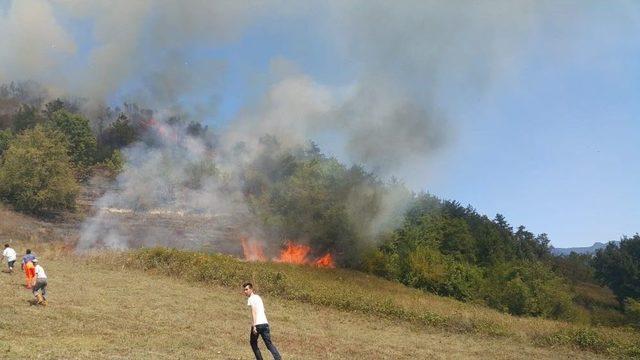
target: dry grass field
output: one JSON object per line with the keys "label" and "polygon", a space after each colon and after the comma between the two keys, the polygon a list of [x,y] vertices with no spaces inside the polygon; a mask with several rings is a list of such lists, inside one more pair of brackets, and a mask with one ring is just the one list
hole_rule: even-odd
{"label": "dry grass field", "polygon": [[[244,296],[236,289],[190,283],[166,276],[148,274],[138,270],[125,270],[60,256],[50,260],[43,259],[42,263],[49,275],[49,306],[30,306],[31,294],[24,287],[22,274],[0,274],[0,291],[2,302],[0,317],[0,359],[160,359],[190,358],[199,359],[252,359],[252,354],[247,341],[250,317]],[[430,327],[419,327],[410,323],[343,311],[265,296],[265,301],[274,339],[285,359],[503,359],[593,359],[602,357],[595,354],[563,348],[559,349],[543,348],[516,342],[509,338],[498,338],[468,334],[457,334]]]}
{"label": "dry grass field", "polygon": [[248,342],[250,313],[240,289],[241,281],[252,280],[265,301],[274,340],[285,359],[593,359],[617,357],[634,358],[640,334],[629,329],[591,328],[543,319],[514,317],[483,307],[436,296],[358,272],[336,269],[329,270],[270,263],[249,263],[222,256],[161,250],[78,255],[73,252],[73,231],[66,227],[34,219],[0,208],[0,242],[11,240],[20,254],[29,246],[37,253],[49,277],[49,305],[45,307],[31,305],[32,294],[25,287],[22,273],[0,274],[0,359],[253,359]]}

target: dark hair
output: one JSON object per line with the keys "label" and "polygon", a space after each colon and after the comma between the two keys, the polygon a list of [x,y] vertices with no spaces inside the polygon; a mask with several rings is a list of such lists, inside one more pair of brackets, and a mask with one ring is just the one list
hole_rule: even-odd
{"label": "dark hair", "polygon": [[26,252],[26,254],[31,254],[31,249],[27,249]]}
{"label": "dark hair", "polygon": [[247,286],[251,289],[253,289],[253,285],[249,282],[246,283],[241,286],[244,288],[246,288]]}
{"label": "dark hair", "polygon": [[3,246],[6,248],[10,247],[10,246],[8,243]]}

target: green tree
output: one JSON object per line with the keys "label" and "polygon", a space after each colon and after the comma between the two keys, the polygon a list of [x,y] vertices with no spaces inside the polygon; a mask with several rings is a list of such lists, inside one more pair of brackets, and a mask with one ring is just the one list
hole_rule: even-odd
{"label": "green tree", "polygon": [[12,129],[14,133],[18,133],[24,130],[32,128],[36,126],[37,124],[42,122],[42,120],[39,116],[36,106],[27,105],[23,104],[20,108],[18,112],[14,115],[13,120]]}
{"label": "green tree", "polygon": [[77,106],[69,102],[57,98],[57,99],[51,101],[45,104],[42,112],[46,119],[51,120],[56,112],[63,110],[73,113],[77,112],[78,110]]}
{"label": "green tree", "polygon": [[67,144],[65,136],[57,131],[45,129],[41,126],[37,126],[33,129],[27,130],[11,141],[3,156],[0,166],[0,196],[15,206],[19,210],[37,213],[43,213],[74,208],[79,189],[78,185],[73,175],[73,171],[67,151]]}
{"label": "green tree", "polygon": [[59,110],[52,114],[50,122],[53,127],[63,133],[67,138],[69,146],[69,154],[74,164],[82,170],[95,163],[96,145],[96,139],[91,130],[89,125],[89,121],[83,117],[77,114],[73,114],[65,110]]}
{"label": "green tree", "polygon": [[614,243],[610,243],[603,249],[598,250],[593,260],[596,278],[609,287],[621,302],[626,298],[640,299],[640,235],[636,234],[632,237],[623,237],[619,244]]}

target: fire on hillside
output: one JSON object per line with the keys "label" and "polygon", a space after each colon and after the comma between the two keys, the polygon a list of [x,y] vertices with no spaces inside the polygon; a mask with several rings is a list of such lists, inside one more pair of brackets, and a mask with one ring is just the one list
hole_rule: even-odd
{"label": "fire on hillside", "polygon": [[[312,265],[319,267],[330,268],[334,268],[335,266],[332,255],[327,253],[321,257],[314,259],[310,258],[309,255],[312,249],[306,245],[288,241],[280,252],[279,256],[273,259],[273,261],[278,262],[297,264]],[[241,238],[241,243],[245,260],[252,261],[267,261],[267,258],[264,254],[263,244],[261,242],[254,240],[245,238]]]}

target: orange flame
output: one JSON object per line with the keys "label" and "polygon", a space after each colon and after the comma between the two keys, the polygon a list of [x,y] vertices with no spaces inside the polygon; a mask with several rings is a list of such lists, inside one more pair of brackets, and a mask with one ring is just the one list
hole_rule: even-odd
{"label": "orange flame", "polygon": [[[272,259],[277,262],[300,264],[312,264],[318,267],[335,268],[335,264],[332,255],[328,253],[321,257],[313,261],[308,259],[311,249],[309,246],[288,241],[285,245],[278,258]],[[240,238],[244,256],[245,259],[249,261],[266,261],[267,259],[264,253],[263,244],[256,240],[242,237]]]}
{"label": "orange flame", "polygon": [[244,237],[241,238],[241,243],[245,259],[251,261],[265,261],[266,259],[264,253],[262,244],[259,242],[254,240],[250,240]]}
{"label": "orange flame", "polygon": [[335,266],[332,256],[329,252],[323,256],[315,261],[315,265],[319,267],[321,267],[334,268]]}
{"label": "orange flame", "polygon": [[300,264],[304,264],[308,262],[306,258],[311,249],[309,246],[297,244],[291,242],[287,242],[285,249],[283,249],[279,257],[276,261],[289,263]]}
{"label": "orange flame", "polygon": [[312,249],[308,246],[291,242],[287,242],[284,249],[281,252],[280,257],[275,261],[298,264],[313,264],[319,267],[335,268],[334,260],[329,252],[320,258],[314,261],[310,261],[307,257]]}

